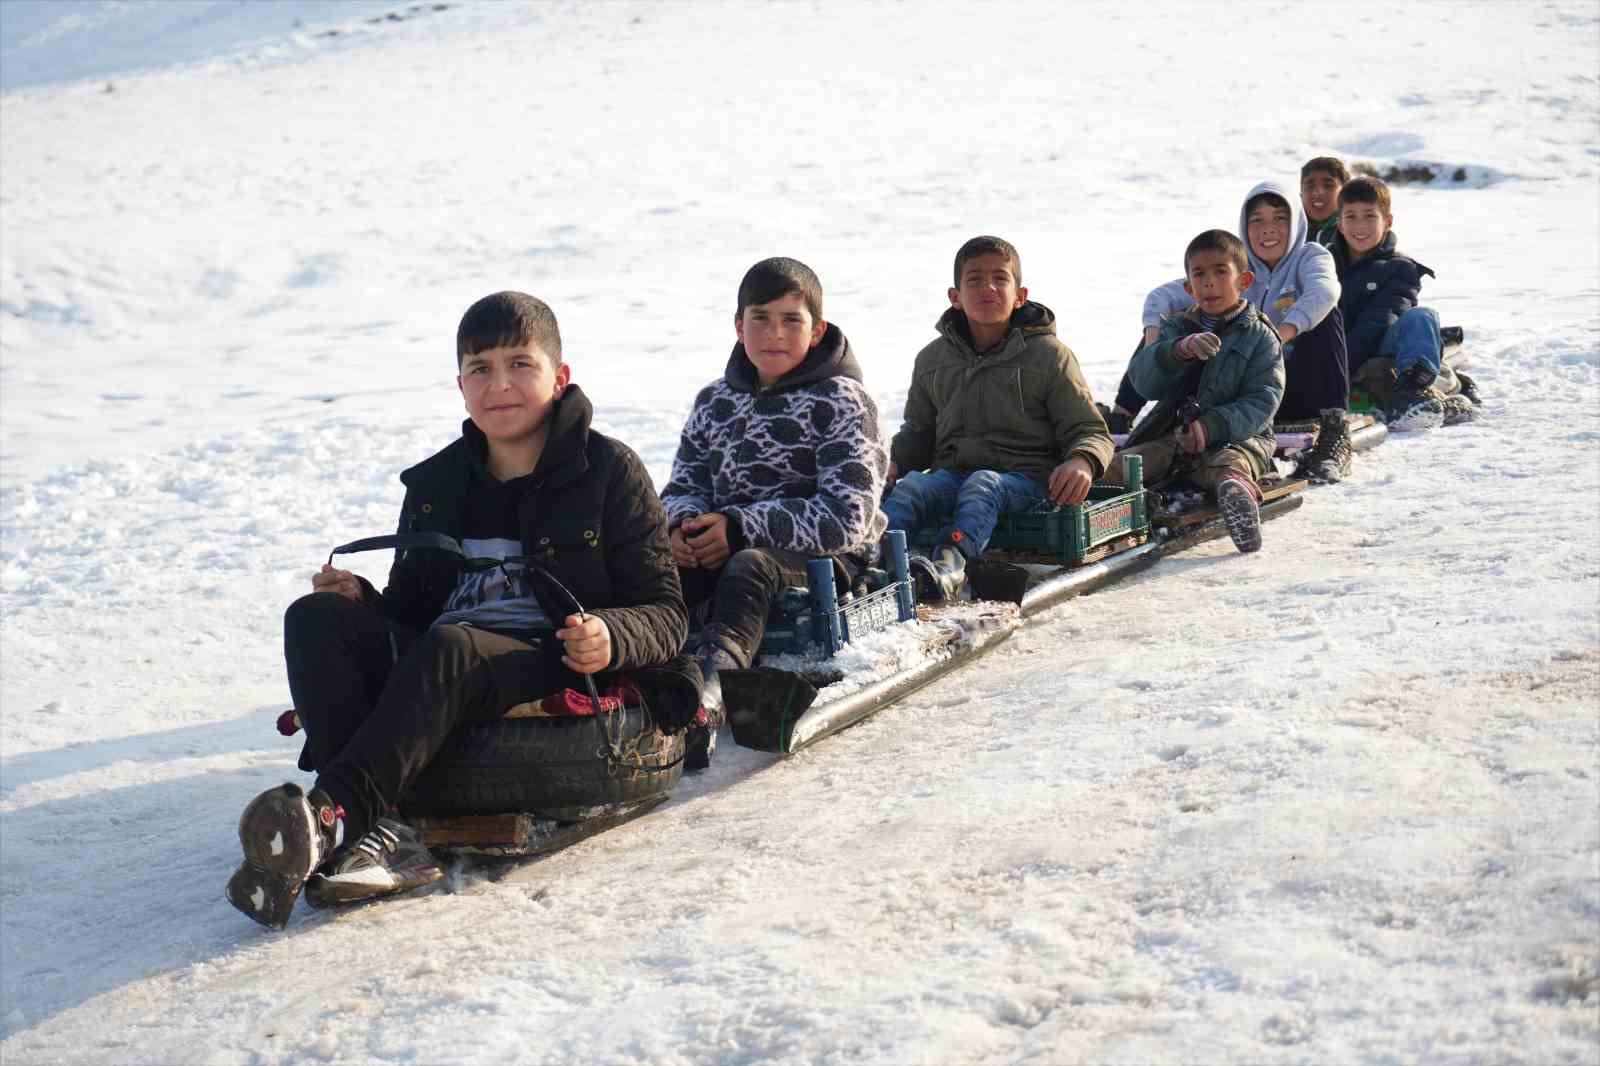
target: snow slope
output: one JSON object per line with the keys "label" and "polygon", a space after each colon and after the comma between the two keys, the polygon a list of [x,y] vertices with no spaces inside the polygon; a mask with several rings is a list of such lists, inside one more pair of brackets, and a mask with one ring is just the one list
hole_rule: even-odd
{"label": "snow slope", "polygon": [[[18,4],[0,3],[0,960],[0,1061],[32,1062],[1597,1062],[1600,1052],[1600,506],[1600,22],[1592,3],[1350,5],[1308,44],[1281,6],[678,4]],[[1438,272],[1426,300],[1464,327],[1488,407],[1477,425],[1398,440],[1360,458],[1354,479],[1267,528],[1267,550],[1247,560],[1216,544],[1045,616],[969,673],[787,762],[734,750],[657,814],[538,865],[526,881],[427,894],[263,933],[222,901],[239,808],[261,788],[299,776],[271,717],[285,705],[280,615],[332,543],[393,527],[397,473],[457,433],[451,349],[460,310],[493,288],[523,288],[549,299],[602,427],[635,445],[661,483],[690,399],[726,358],[736,280],[756,258],[788,253],[815,266],[892,428],[962,238],[997,231],[1019,244],[1031,294],[1055,310],[1097,393],[1115,388],[1148,286],[1170,275],[1194,231],[1233,222],[1244,190],[1328,152],[1471,167],[1470,188],[1398,188],[1401,243]]]}

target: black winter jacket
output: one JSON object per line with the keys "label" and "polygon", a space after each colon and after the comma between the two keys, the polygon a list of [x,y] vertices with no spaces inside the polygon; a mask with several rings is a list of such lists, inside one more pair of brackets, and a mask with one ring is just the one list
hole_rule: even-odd
{"label": "black winter jacket", "polygon": [[[571,384],[556,403],[549,437],[518,510],[523,554],[543,560],[586,609],[606,621],[614,650],[608,670],[633,672],[659,712],[656,719],[671,728],[683,724],[698,706],[700,677],[692,662],[679,655],[688,628],[677,571],[671,558],[665,516],[644,465],[630,447],[590,429],[592,406],[579,387]],[[459,440],[399,475],[406,487],[399,532],[434,531],[460,539],[474,467],[484,469],[488,441],[469,419]],[[423,548],[398,551],[382,594],[365,585],[365,597],[393,620],[421,632],[439,615],[458,578],[460,559],[445,552]],[[533,586],[545,614],[558,623],[570,613],[563,604],[544,602],[544,589]]]}
{"label": "black winter jacket", "polygon": [[1385,333],[1401,314],[1418,305],[1422,276],[1435,276],[1432,270],[1396,250],[1397,238],[1391,230],[1380,245],[1354,264],[1349,263],[1350,251],[1342,234],[1336,234],[1331,247],[1341,288],[1339,305],[1344,321],[1348,362],[1352,371],[1361,363],[1377,354]]}

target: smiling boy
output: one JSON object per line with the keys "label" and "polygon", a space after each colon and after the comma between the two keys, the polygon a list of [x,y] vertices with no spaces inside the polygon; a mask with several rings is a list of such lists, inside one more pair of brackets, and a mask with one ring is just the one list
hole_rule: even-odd
{"label": "smiling boy", "polygon": [[1334,157],[1316,157],[1306,162],[1301,169],[1300,193],[1302,206],[1308,223],[1308,240],[1325,247],[1330,246],[1336,233],[1339,218],[1338,195],[1343,185],[1350,180],[1350,174],[1342,161]]}
{"label": "smiling boy", "polygon": [[[660,728],[683,729],[698,707],[698,679],[692,663],[677,657],[687,626],[676,573],[670,562],[665,518],[642,464],[630,448],[591,429],[592,408],[564,363],[556,318],[545,303],[523,293],[500,292],[478,301],[464,314],[457,332],[458,386],[468,414],[459,440],[399,476],[406,487],[399,532],[441,533],[459,542],[469,556],[508,560],[499,567],[464,569],[458,556],[426,548],[399,550],[382,593],[353,573],[325,565],[285,615],[285,651],[291,695],[307,734],[299,766],[318,775],[309,794],[293,783],[265,792],[246,807],[238,827],[245,858],[227,887],[229,902],[260,923],[282,929],[303,886],[313,905],[347,902],[425,885],[443,876],[415,830],[392,814],[398,801],[458,725],[501,718],[510,707],[604,672],[627,671],[646,695]],[[573,614],[508,558],[536,556],[585,607]]]}
{"label": "smiling boy", "polygon": [[[1284,367],[1278,334],[1244,296],[1254,281],[1243,242],[1224,230],[1209,230],[1192,239],[1185,252],[1185,289],[1193,304],[1187,311],[1163,319],[1156,339],[1139,350],[1128,373],[1138,393],[1158,406],[1134,431],[1121,455],[1140,455],[1148,481],[1177,478],[1212,492],[1237,550],[1253,553],[1261,547],[1258,479],[1270,471],[1275,443],[1271,424],[1284,390]],[[1126,485],[1126,463],[1116,463],[1104,480]]]}
{"label": "smiling boy", "polygon": [[1110,461],[1114,447],[1072,351],[1055,336],[1055,316],[1046,306],[1029,300],[1016,247],[998,237],[980,236],[967,241],[956,253],[949,304],[936,325],[940,335],[916,356],[902,427],[892,441],[889,477],[894,487],[882,507],[890,526],[913,535],[926,525],[939,529],[933,556],[913,558],[922,597],[936,600],[956,597],[964,584],[966,564],[984,551],[1001,513],[1027,510],[1047,499],[1059,504],[1079,504]]}
{"label": "smiling boy", "polygon": [[[1351,372],[1382,380],[1392,390],[1383,411],[1392,429],[1429,429],[1445,420],[1446,401],[1435,386],[1440,377],[1443,345],[1437,312],[1417,305],[1423,276],[1435,276],[1432,270],[1397,251],[1389,187],[1377,178],[1359,177],[1344,185],[1339,195],[1339,231],[1332,247],[1342,288],[1340,306],[1345,318]],[[1452,408],[1470,413],[1470,404]]]}
{"label": "smiling boy", "polygon": [[739,285],[734,323],[737,340],[721,377],[701,390],[684,425],[670,480],[661,493],[671,529],[670,546],[690,608],[709,602],[709,617],[693,650],[705,681],[703,700],[709,722],[691,729],[686,767],[697,770],[708,765],[722,718],[719,671],[750,666],[759,649],[772,601],[786,587],[805,584],[807,561],[830,556],[846,588],[873,559],[885,522],[877,510],[886,464],[876,406],[863,385],[860,367],[841,329],[824,318],[822,287],[813,270],[796,260],[776,256],[751,266]]}

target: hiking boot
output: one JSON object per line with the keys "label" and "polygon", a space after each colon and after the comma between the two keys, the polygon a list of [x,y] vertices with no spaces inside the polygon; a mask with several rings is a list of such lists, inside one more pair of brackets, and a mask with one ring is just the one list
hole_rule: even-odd
{"label": "hiking boot", "polygon": [[1398,377],[1393,397],[1385,413],[1389,429],[1396,431],[1418,431],[1436,428],[1444,422],[1444,409],[1441,399],[1432,387],[1437,375],[1424,364],[1418,362]]}
{"label": "hiking boot", "polygon": [[1466,395],[1458,394],[1442,397],[1443,426],[1451,426],[1473,421],[1477,415],[1476,409]]}
{"label": "hiking boot", "polygon": [[1459,387],[1459,395],[1463,396],[1475,407],[1482,405],[1482,399],[1474,379],[1462,371],[1455,372]]}
{"label": "hiking boot", "polygon": [[1260,511],[1254,488],[1241,476],[1230,475],[1223,479],[1216,487],[1216,502],[1230,537],[1237,550],[1244,554],[1258,551],[1262,545]]}
{"label": "hiking boot", "polygon": [[727,717],[722,699],[720,671],[737,669],[737,664],[729,652],[717,645],[706,645],[694,656],[702,674],[701,708],[704,713],[705,724],[690,725],[685,738],[685,769],[692,772],[707,769],[715,750],[718,729]]}
{"label": "hiking boot", "polygon": [[1293,476],[1307,479],[1318,484],[1337,483],[1350,475],[1353,453],[1345,411],[1338,409],[1323,410],[1315,444],[1301,456]]}
{"label": "hiking boot", "polygon": [[239,820],[239,836],[245,859],[230,879],[226,891],[229,901],[244,914],[269,928],[284,929],[305,881],[333,851],[343,812],[324,791],[314,790],[308,797],[298,785],[288,783],[258,795],[245,809]]}
{"label": "hiking boot", "polygon": [[932,558],[913,554],[909,558],[910,569],[915,582],[918,600],[925,602],[942,602],[957,599],[966,584],[965,555],[953,545],[947,544],[936,549]]}
{"label": "hiking boot", "polygon": [[314,907],[336,906],[409,890],[439,881],[444,877],[444,871],[423,844],[419,830],[395,818],[383,817],[353,845],[343,847],[326,866],[311,875],[305,886],[306,901]]}

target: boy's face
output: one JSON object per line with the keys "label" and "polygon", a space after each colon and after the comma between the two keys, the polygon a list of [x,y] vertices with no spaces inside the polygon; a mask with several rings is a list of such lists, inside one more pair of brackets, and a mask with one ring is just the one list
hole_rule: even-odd
{"label": "boy's face", "polygon": [[524,344],[489,349],[463,357],[457,381],[470,418],[492,443],[512,444],[527,441],[547,425],[555,403],[570,380],[570,369],[566,364],[553,368],[549,357],[536,344]]}
{"label": "boy's face", "polygon": [[1285,207],[1263,200],[1250,211],[1246,221],[1247,237],[1251,250],[1270,268],[1276,266],[1286,253],[1290,237],[1290,213]]}
{"label": "boy's face", "polygon": [[826,321],[813,320],[802,293],[794,292],[764,304],[749,304],[735,317],[736,333],[757,373],[761,385],[769,386],[803,362],[811,348],[821,340],[826,331]]}
{"label": "boy's face", "polygon": [[1202,249],[1189,257],[1184,288],[1204,313],[1215,316],[1231,310],[1240,300],[1242,294],[1253,281],[1253,273],[1247,270],[1240,273],[1231,255],[1221,251]]}
{"label": "boy's face", "polygon": [[1338,210],[1338,194],[1343,185],[1328,171],[1314,170],[1303,178],[1301,184],[1302,205],[1309,222],[1322,223]]}
{"label": "boy's face", "polygon": [[1341,207],[1338,228],[1353,256],[1359,258],[1380,245],[1392,224],[1392,215],[1385,214],[1376,202],[1352,202]]}
{"label": "boy's face", "polygon": [[1026,302],[1027,289],[1017,284],[1010,257],[999,253],[987,253],[968,260],[962,266],[959,287],[948,289],[948,295],[952,306],[964,312],[970,323],[987,326],[1000,326],[1009,322],[1011,314]]}

